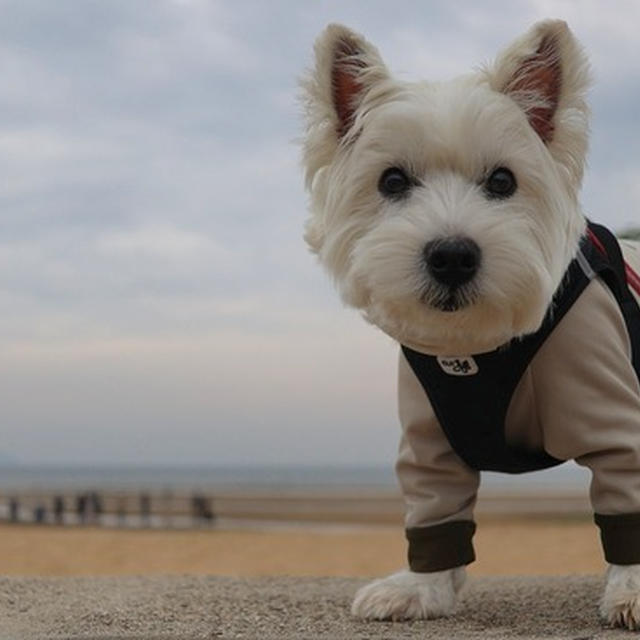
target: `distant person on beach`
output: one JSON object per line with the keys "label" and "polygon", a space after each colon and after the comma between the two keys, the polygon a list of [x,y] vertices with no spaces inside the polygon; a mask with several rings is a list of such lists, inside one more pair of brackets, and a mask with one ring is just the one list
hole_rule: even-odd
{"label": "distant person on beach", "polygon": [[204,522],[210,524],[216,519],[210,504],[210,500],[205,496],[196,493],[192,498],[192,515],[197,524],[200,524]]}
{"label": "distant person on beach", "polygon": [[125,526],[127,517],[126,498],[121,496],[118,499],[116,508],[118,521],[118,526]]}
{"label": "distant person on beach", "polygon": [[170,528],[172,524],[173,495],[171,489],[165,489],[163,492],[161,497],[162,501],[162,511],[164,514],[164,526]]}
{"label": "distant person on beach", "polygon": [[43,504],[39,504],[34,508],[33,515],[33,519],[36,524],[41,524],[45,523],[46,517],[46,508]]}
{"label": "distant person on beach", "polygon": [[58,524],[64,524],[64,514],[65,506],[63,497],[59,495],[55,495],[53,499],[53,509],[54,521]]}
{"label": "distant person on beach", "polygon": [[149,526],[150,522],[151,506],[151,499],[149,494],[144,493],[140,495],[140,512],[142,524],[145,526]]}
{"label": "distant person on beach", "polygon": [[87,509],[88,505],[87,496],[84,494],[79,494],[76,499],[76,509],[78,520],[80,524],[85,524],[87,519]]}
{"label": "distant person on beach", "polygon": [[91,517],[93,522],[99,523],[103,511],[102,502],[102,498],[95,490],[89,494],[88,498],[90,502],[91,510]]}
{"label": "distant person on beach", "polygon": [[15,523],[19,521],[19,502],[17,498],[12,497],[9,502],[9,521]]}

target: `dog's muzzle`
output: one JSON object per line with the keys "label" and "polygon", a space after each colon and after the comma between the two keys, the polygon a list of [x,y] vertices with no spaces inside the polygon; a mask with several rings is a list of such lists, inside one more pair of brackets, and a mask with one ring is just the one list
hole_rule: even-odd
{"label": "dog's muzzle", "polygon": [[469,302],[468,297],[462,294],[461,289],[472,281],[478,271],[481,261],[481,249],[472,239],[464,237],[454,237],[435,240],[426,244],[423,250],[423,258],[426,269],[431,277],[441,288],[440,294],[434,302],[435,306],[445,311],[454,311]]}

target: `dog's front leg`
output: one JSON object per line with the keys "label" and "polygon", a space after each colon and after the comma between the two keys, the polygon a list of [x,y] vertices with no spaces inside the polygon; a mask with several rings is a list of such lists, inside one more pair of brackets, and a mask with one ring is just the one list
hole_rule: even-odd
{"label": "dog's front leg", "polygon": [[640,564],[632,565],[609,565],[605,589],[600,609],[603,619],[612,626],[624,627],[630,630],[640,630]]}
{"label": "dog's front leg", "polygon": [[374,581],[361,588],[356,594],[352,607],[352,614],[363,619],[392,620],[437,618],[449,615],[454,611],[458,602],[458,595],[466,579],[464,566],[439,572],[421,573],[404,570]]}
{"label": "dog's front leg", "polygon": [[471,539],[476,528],[472,521],[474,505],[479,482],[479,474],[466,466],[453,451],[437,420],[422,388],[401,351],[399,363],[399,409],[403,430],[396,470],[406,507],[406,533],[409,544],[409,569],[372,582],[357,591],[352,607],[352,614],[363,619],[407,619],[443,617],[453,613],[466,578],[465,565],[474,560]]}

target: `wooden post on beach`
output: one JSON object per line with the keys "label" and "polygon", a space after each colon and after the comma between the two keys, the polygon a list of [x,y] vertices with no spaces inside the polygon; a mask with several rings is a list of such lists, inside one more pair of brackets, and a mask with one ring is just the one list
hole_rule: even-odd
{"label": "wooden post on beach", "polygon": [[161,496],[162,502],[162,508],[164,515],[164,526],[168,528],[172,527],[172,521],[173,495],[171,490],[167,488],[163,491]]}
{"label": "wooden post on beach", "polygon": [[208,524],[212,524],[215,518],[210,502],[210,499],[203,495],[199,494],[194,494],[191,501],[192,507],[192,516],[196,525]]}
{"label": "wooden post on beach", "polygon": [[142,493],[140,496],[140,509],[141,521],[144,526],[150,526],[151,502],[151,496],[147,493]]}
{"label": "wooden post on beach", "polygon": [[44,524],[46,519],[46,507],[42,504],[37,504],[33,511],[33,519],[34,523],[39,524]]}
{"label": "wooden post on beach", "polygon": [[118,526],[123,527],[127,524],[127,504],[126,497],[122,496],[118,496],[116,506],[117,519],[118,521]]}
{"label": "wooden post on beach", "polygon": [[87,519],[87,512],[88,502],[86,494],[81,494],[76,497],[76,510],[79,524],[85,524]]}
{"label": "wooden post on beach", "polygon": [[215,513],[213,507],[213,502],[212,498],[203,497],[203,517],[206,521],[208,525],[214,524],[216,518]]}
{"label": "wooden post on beach", "polygon": [[19,503],[17,497],[11,497],[9,501],[9,518],[10,522],[15,523],[19,522]]}
{"label": "wooden post on beach", "polygon": [[64,497],[59,495],[55,495],[53,499],[53,510],[54,522],[59,525],[64,524],[64,512],[65,508]]}
{"label": "wooden post on beach", "polygon": [[99,524],[103,510],[103,505],[101,496],[95,491],[93,491],[88,495],[88,499],[90,503],[90,515],[91,519],[94,524]]}

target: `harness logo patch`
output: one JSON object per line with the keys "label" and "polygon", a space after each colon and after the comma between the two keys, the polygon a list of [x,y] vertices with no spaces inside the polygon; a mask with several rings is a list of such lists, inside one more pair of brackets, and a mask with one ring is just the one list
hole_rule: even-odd
{"label": "harness logo patch", "polygon": [[456,376],[466,376],[475,375],[479,371],[477,364],[473,358],[469,356],[465,357],[452,357],[438,356],[437,361],[441,368],[446,374]]}

